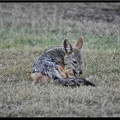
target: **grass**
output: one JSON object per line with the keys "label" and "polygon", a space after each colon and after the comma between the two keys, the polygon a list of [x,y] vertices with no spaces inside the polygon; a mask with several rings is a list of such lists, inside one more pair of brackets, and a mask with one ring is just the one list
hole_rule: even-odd
{"label": "grass", "polygon": [[[81,117],[111,117],[109,116],[115,117],[120,115],[119,102],[120,104],[119,93],[119,88],[120,84],[119,80],[120,74],[119,76],[120,68],[119,70],[120,58],[120,53],[118,47],[114,48],[114,49],[110,47],[104,48],[104,46],[99,46],[98,44],[93,45],[91,44],[92,47],[87,46],[89,42],[85,42],[83,49],[83,56],[84,60],[83,69],[83,74],[82,76],[96,84],[95,88],[83,86],[78,87],[74,88],[66,87],[61,86],[50,83],[35,83],[29,80],[28,74],[31,70],[31,66],[33,61],[38,55],[40,51],[47,47],[45,42],[39,43],[33,46],[28,43],[24,41],[24,45],[22,42],[18,42],[12,41],[10,48],[2,47],[6,43],[2,42],[1,47],[1,55],[0,64],[1,68],[0,75],[1,79],[0,84],[0,94],[2,97],[0,98],[1,104],[0,108],[1,108],[0,112],[1,116],[14,117],[55,117],[76,117],[74,116]],[[55,46],[57,42],[53,41],[50,45],[48,40],[44,38],[43,40],[49,44],[48,46]],[[37,34],[30,38],[31,41],[36,38]],[[26,33],[23,39],[28,38],[25,36],[30,36]],[[94,47],[98,45],[100,49]],[[105,43],[102,39],[101,44]],[[22,39],[21,36],[18,41]],[[14,44],[16,46],[11,46]],[[53,38],[51,37],[49,40]]]}
{"label": "grass", "polygon": [[[120,90],[119,92],[120,84],[120,67],[119,69],[120,61],[120,27],[118,24],[106,23],[102,22],[96,23],[92,21],[89,21],[81,23],[79,21],[65,20],[60,17],[60,21],[57,22],[55,17],[52,20],[48,18],[49,23],[45,26],[39,27],[41,28],[33,27],[29,27],[23,26],[22,28],[18,27],[2,27],[0,30],[0,97],[0,117],[120,117],[120,96],[119,98]],[[68,38],[71,43],[74,44],[75,40],[79,35],[83,36],[84,40],[84,45],[82,50],[83,54],[83,58],[84,62],[82,67],[83,71],[82,77],[84,77],[94,83],[97,87],[87,87],[82,85],[79,87],[72,88],[70,87],[65,87],[51,83],[40,83],[42,82],[35,83],[29,79],[29,74],[31,71],[31,66],[33,62],[40,52],[49,47],[62,45],[63,38]],[[56,16],[54,12],[53,16]],[[49,8],[51,11],[53,10]],[[42,13],[43,16],[43,10]]]}

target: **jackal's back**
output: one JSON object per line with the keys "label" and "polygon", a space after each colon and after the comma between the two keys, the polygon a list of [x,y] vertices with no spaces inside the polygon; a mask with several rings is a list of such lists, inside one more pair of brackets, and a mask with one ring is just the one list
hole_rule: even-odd
{"label": "jackal's back", "polygon": [[53,78],[57,77],[59,73],[58,74],[58,70],[57,65],[59,64],[63,64],[64,66],[64,53],[62,49],[62,47],[53,47],[55,48],[51,48],[44,51],[37,57],[32,66],[32,70],[33,74],[35,72],[39,72],[43,74],[43,75],[47,75],[51,78]]}

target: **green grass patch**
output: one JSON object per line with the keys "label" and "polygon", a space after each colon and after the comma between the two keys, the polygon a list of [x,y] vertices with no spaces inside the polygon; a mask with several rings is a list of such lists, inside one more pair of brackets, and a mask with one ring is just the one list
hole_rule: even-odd
{"label": "green grass patch", "polygon": [[63,39],[67,38],[70,42],[74,44],[78,36],[83,36],[84,40],[84,47],[87,47],[91,49],[91,48],[96,49],[105,49],[103,50],[110,49],[116,49],[114,50],[120,49],[120,37],[119,35],[115,33],[111,34],[104,34],[94,35],[93,32],[88,33],[90,34],[84,33],[84,31],[79,34],[79,32],[66,32],[65,30],[61,33],[58,31],[53,31],[55,30],[50,31],[46,31],[38,30],[35,31],[30,29],[10,29],[8,30],[1,30],[0,33],[0,37],[1,39],[0,44],[0,48],[4,49],[8,48],[7,49],[14,47],[17,48],[22,49],[26,46],[32,46],[30,47],[37,46],[38,46],[43,49],[48,48],[54,46],[61,46],[62,44]]}

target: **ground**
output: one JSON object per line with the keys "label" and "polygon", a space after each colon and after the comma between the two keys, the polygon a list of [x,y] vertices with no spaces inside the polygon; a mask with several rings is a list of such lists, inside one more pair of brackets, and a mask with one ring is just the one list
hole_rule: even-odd
{"label": "ground", "polygon": [[[80,3],[0,3],[0,63],[0,117],[120,117],[120,96],[119,98],[120,90],[120,67],[119,69],[120,61],[120,3],[115,2],[103,3],[82,2]],[[78,36],[83,36],[84,40],[84,43],[82,51],[84,61],[82,67],[83,73],[81,76],[94,83],[96,87],[89,87],[81,85],[81,86],[73,88],[69,87],[65,87],[51,83],[44,83],[39,82],[37,83],[29,79],[29,74],[31,71],[31,66],[33,62],[40,52],[47,48],[54,46],[62,45],[63,38],[67,38],[73,45]]]}

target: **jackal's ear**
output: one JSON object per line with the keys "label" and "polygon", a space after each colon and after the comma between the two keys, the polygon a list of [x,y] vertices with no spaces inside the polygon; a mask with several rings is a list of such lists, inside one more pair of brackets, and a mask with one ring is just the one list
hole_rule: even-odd
{"label": "jackal's ear", "polygon": [[72,46],[67,39],[64,39],[63,44],[63,49],[64,53],[68,55],[69,53],[70,55],[73,51],[73,50]]}
{"label": "jackal's ear", "polygon": [[83,44],[83,39],[80,35],[80,37],[78,37],[76,44],[75,42],[75,46],[77,49],[81,49]]}

